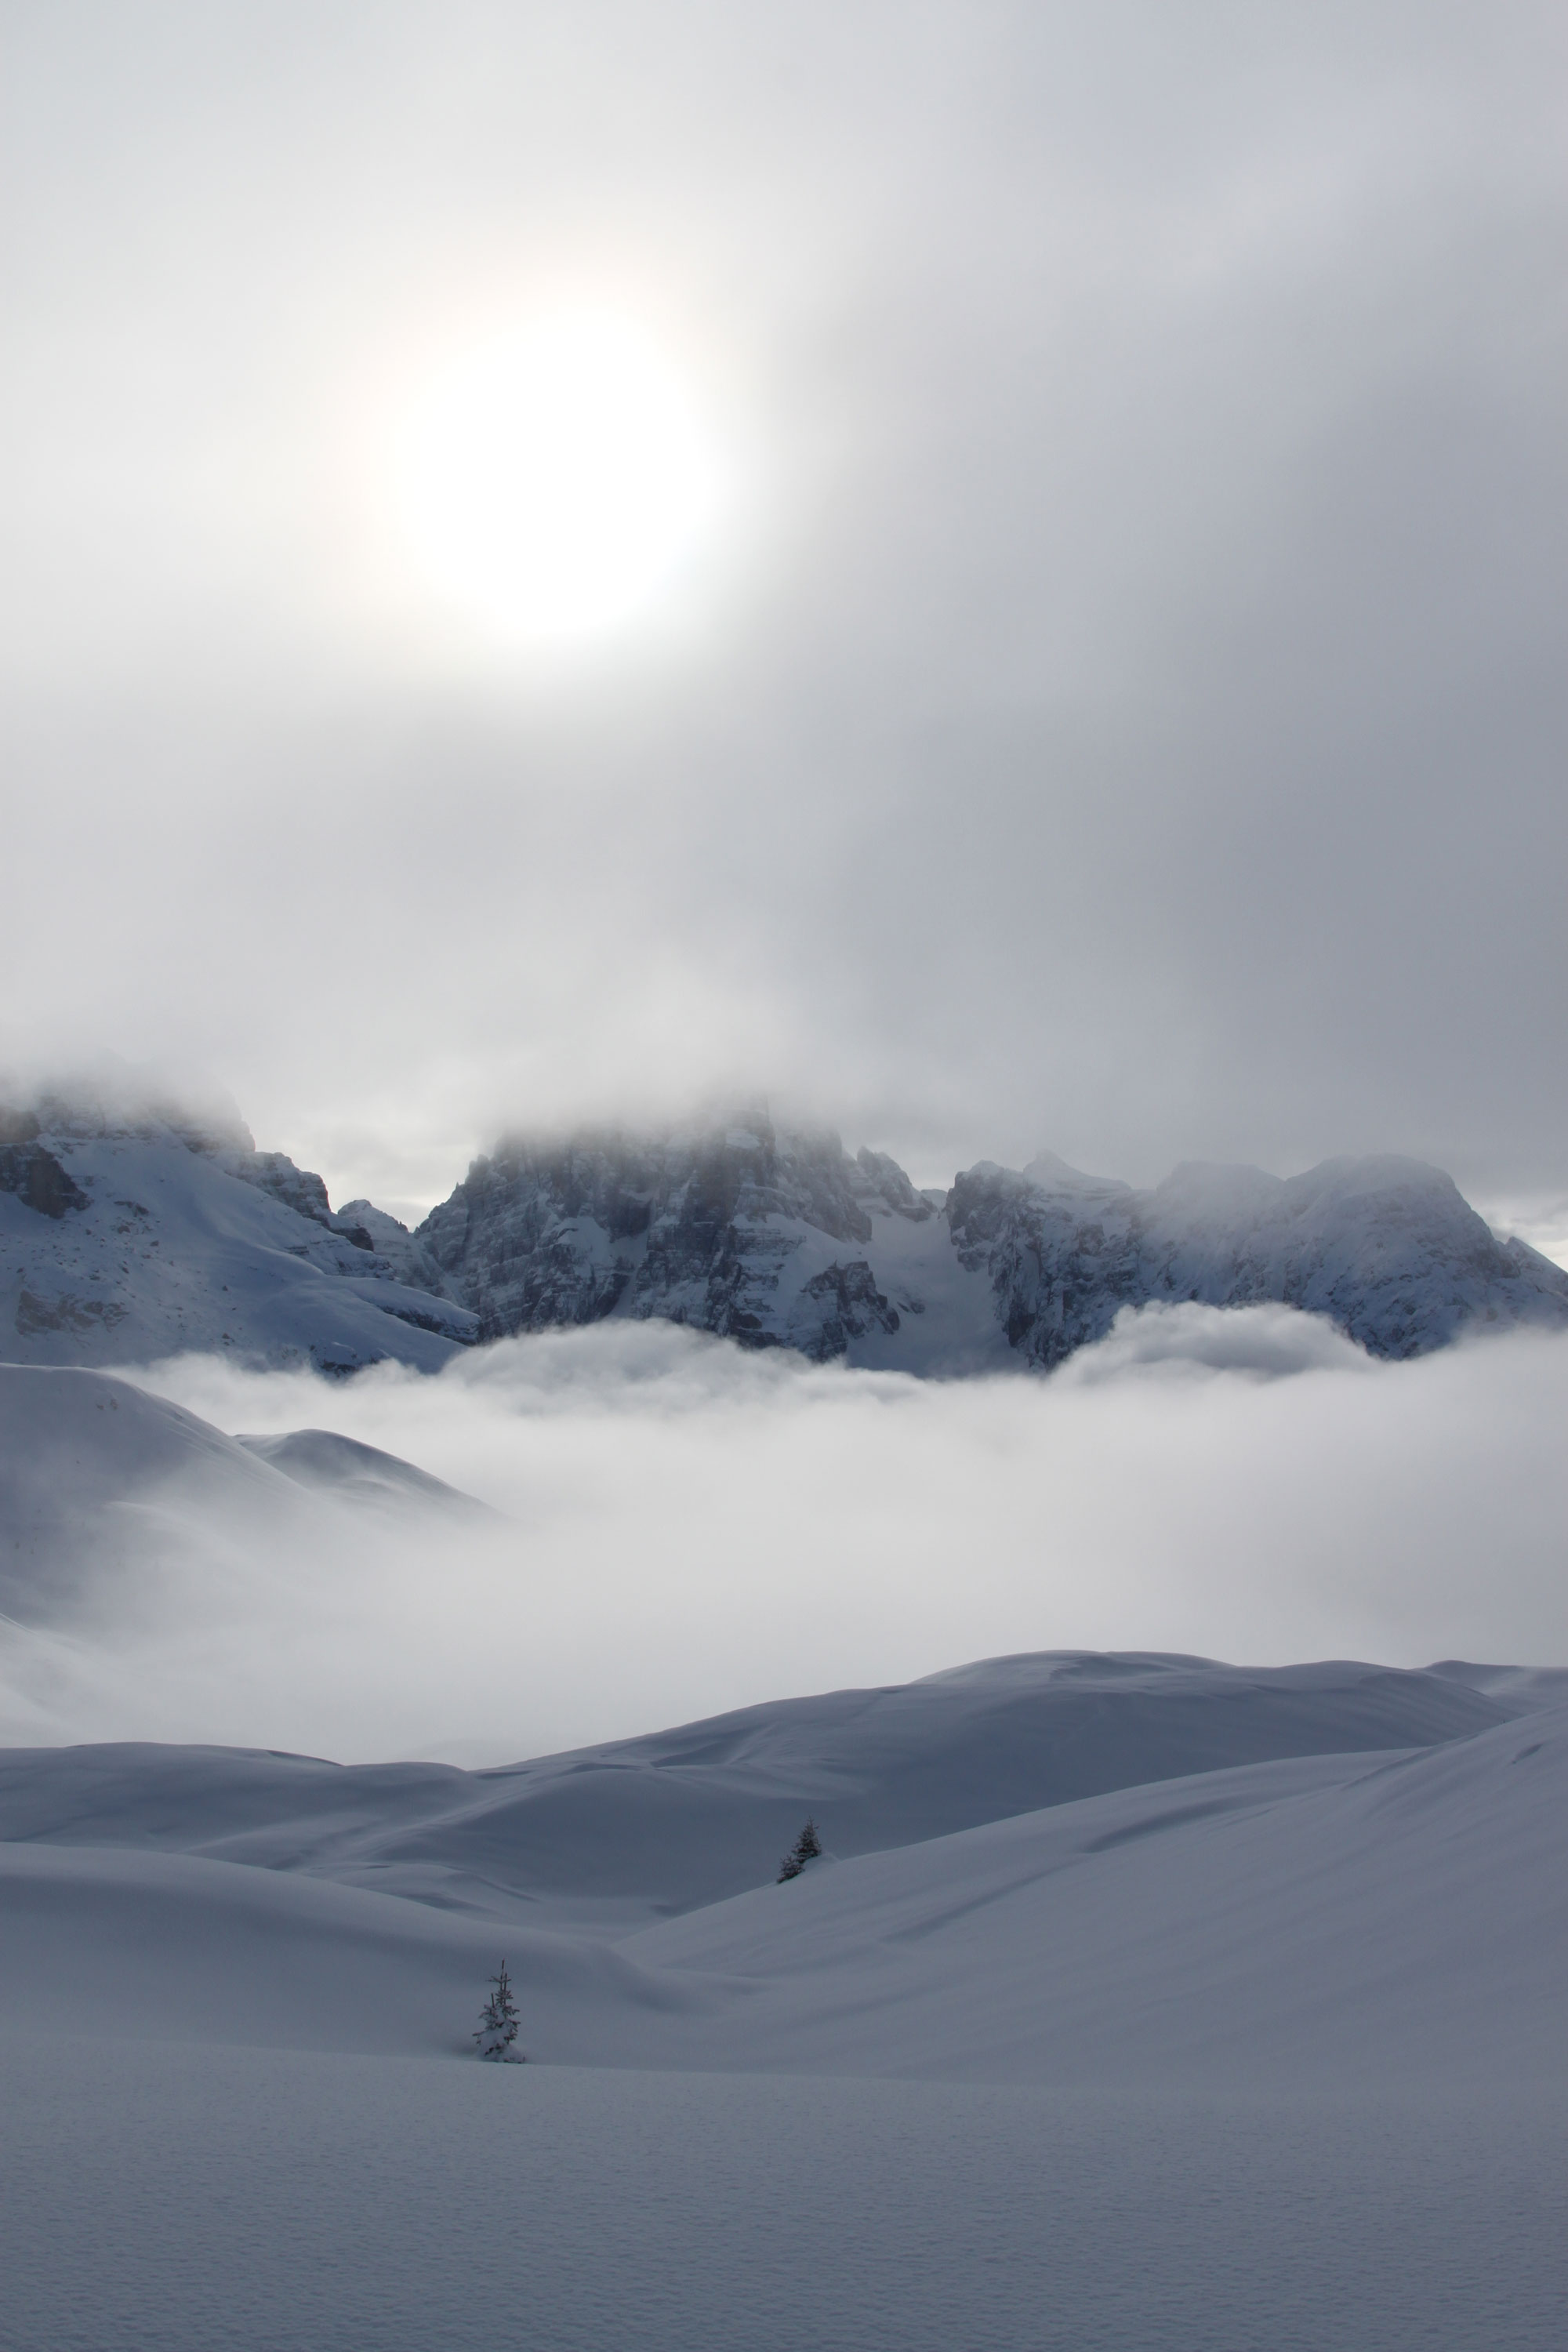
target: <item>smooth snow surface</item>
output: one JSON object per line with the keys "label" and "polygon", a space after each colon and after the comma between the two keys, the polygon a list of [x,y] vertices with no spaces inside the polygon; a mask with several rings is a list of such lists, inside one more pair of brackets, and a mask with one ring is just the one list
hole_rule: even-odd
{"label": "smooth snow surface", "polygon": [[1568,2269],[1560,2209],[1568,2123],[1555,2095],[1303,2093],[1285,2098],[592,2071],[127,2044],[85,2036],[52,2044],[0,2040],[0,2093],[7,2116],[0,2219],[0,2339],[10,2352],[1559,2352]]}
{"label": "smooth snow surface", "polygon": [[1121,1789],[1284,1759],[1405,1750],[1502,1724],[1535,1703],[1531,1694],[1489,1696],[1457,1679],[1348,1663],[1249,1671],[1197,1659],[1048,1654],[985,1662],[911,1684],[774,1703],[653,1735],[478,1773],[438,1764],[355,1766],[232,1749],[124,1744],[0,1751],[0,1839],[148,1849],[310,1872],[495,1916],[624,1928],[766,1885],[808,1812],[830,1827],[830,1849],[840,1858],[921,1843],[953,1832]]}
{"label": "smooth snow surface", "polygon": [[[1195,1659],[1062,1655],[988,1661],[897,1690],[827,1695],[490,1774],[181,1748],[10,1751],[0,1758],[0,2342],[14,2352],[486,2352],[500,2342],[559,2352],[1557,2352],[1567,2278],[1560,2191],[1568,2144],[1567,1713],[1556,1676],[1457,1663],[1411,1675],[1346,1664],[1252,1674]],[[517,1988],[525,2067],[484,2067],[468,2039],[500,1960]],[[703,1851],[746,1799],[757,1840],[750,1890],[707,1900]],[[832,1856],[778,1885],[776,1817],[798,1830],[806,1786]],[[1011,1812],[1031,1772],[1062,1801]],[[940,1834],[953,1803],[1002,1815]],[[1194,1763],[1273,1744],[1274,1760]]]}

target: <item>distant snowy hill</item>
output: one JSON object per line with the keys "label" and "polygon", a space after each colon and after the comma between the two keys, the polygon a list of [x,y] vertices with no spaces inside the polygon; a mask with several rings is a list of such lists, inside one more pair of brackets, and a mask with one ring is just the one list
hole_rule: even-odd
{"label": "distant snowy hill", "polygon": [[1517,1241],[1499,1241],[1440,1171],[1396,1157],[1332,1161],[1287,1181],[1254,1170],[1185,1166],[1151,1192],[1082,1175],[1046,1154],[1019,1173],[980,1162],[944,1193],[921,1193],[885,1154],[847,1151],[836,1134],[787,1132],[755,1109],[731,1124],[653,1135],[585,1133],[561,1142],[511,1139],[483,1159],[414,1233],[365,1200],[332,1213],[322,1181],[279,1154],[257,1151],[246,1129],[166,1111],[132,1116],[59,1099],[0,1112],[0,1355],[37,1364],[124,1364],[195,1349],[345,1372],[388,1357],[430,1370],[475,1340],[615,1318],[664,1318],[760,1349],[791,1349],[816,1361],[949,1376],[998,1370],[1046,1370],[1107,1333],[1119,1311],[1152,1303],[1283,1304],[1326,1317],[1373,1354],[1400,1359],[1442,1346],[1468,1327],[1529,1323],[1568,1328],[1568,1274]]}
{"label": "distant snowy hill", "polygon": [[658,1317],[731,1337],[747,1347],[791,1347],[815,1360],[944,1374],[1012,1367],[1047,1369],[1107,1332],[1121,1308],[1191,1300],[1221,1307],[1276,1301],[1327,1317],[1373,1354],[1400,1359],[1442,1346],[1468,1325],[1531,1322],[1568,1328],[1568,1275],[1517,1241],[1500,1242],[1440,1171],[1397,1157],[1331,1161],[1287,1181],[1255,1170],[1184,1166],[1151,1192],[1082,1175],[1046,1154],[1020,1174],[981,1162],[942,1196],[920,1194],[890,1159],[863,1150],[852,1159],[835,1135],[782,1132],[759,1112],[741,1125],[651,1139],[602,1133],[549,1145],[515,1139],[480,1161],[397,1253],[395,1235],[379,1241],[408,1283],[432,1279],[475,1313],[484,1338],[615,1318]]}
{"label": "distant snowy hill", "polygon": [[90,1104],[45,1100],[28,1110],[0,1110],[0,1358],[58,1366],[143,1362],[193,1349],[342,1372],[389,1357],[434,1371],[477,1335],[476,1318],[458,1303],[405,1284],[353,1219],[333,1218],[322,1181],[279,1154],[257,1151],[247,1129],[195,1124],[175,1112],[131,1116]]}
{"label": "distant snowy hill", "polygon": [[196,1415],[106,1372],[81,1368],[0,1365],[0,1616],[35,1625],[68,1625],[82,1599],[101,1594],[133,1568],[184,1556],[207,1563],[229,1554],[237,1529],[256,1549],[319,1546],[339,1539],[355,1515],[497,1519],[482,1504],[395,1456],[327,1432],[308,1430],[259,1438],[232,1438]]}

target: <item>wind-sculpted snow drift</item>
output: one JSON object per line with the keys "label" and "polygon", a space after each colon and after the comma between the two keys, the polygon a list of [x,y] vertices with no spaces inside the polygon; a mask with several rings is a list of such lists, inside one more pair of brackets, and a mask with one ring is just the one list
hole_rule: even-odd
{"label": "wind-sculpted snow drift", "polygon": [[1082,1175],[1045,1153],[1019,1174],[982,1161],[942,1192],[919,1192],[891,1160],[822,1132],[787,1132],[757,1110],[737,1123],[639,1136],[609,1132],[502,1143],[413,1233],[364,1200],[332,1213],[321,1180],[279,1154],[258,1152],[239,1123],[44,1098],[35,1108],[0,1112],[0,1329],[13,1359],[58,1364],[140,1362],[199,1348],[342,1373],[387,1358],[433,1370],[474,1340],[617,1319],[665,1319],[758,1349],[793,1349],[813,1360],[939,1375],[1050,1368],[1106,1334],[1121,1310],[1153,1304],[1285,1305],[1326,1317],[1373,1355],[1401,1359],[1431,1351],[1474,1326],[1568,1328],[1568,1274],[1516,1239],[1499,1240],[1440,1171],[1398,1157],[1331,1161],[1288,1181],[1244,1168],[1184,1167],[1151,1192]]}

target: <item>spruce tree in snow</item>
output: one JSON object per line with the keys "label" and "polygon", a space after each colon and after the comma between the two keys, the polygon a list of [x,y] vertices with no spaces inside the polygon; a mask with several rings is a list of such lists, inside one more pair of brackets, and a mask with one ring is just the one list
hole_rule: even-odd
{"label": "spruce tree in snow", "polygon": [[815,1822],[808,1818],[792,1850],[782,1861],[777,1883],[784,1883],[800,1874],[806,1864],[821,1855],[823,1849]]}
{"label": "spruce tree in snow", "polygon": [[480,2026],[472,2036],[481,2058],[502,2063],[523,2063],[521,2054],[513,2050],[519,2025],[519,2013],[512,1993],[506,1963],[503,1958],[498,1976],[490,1980],[494,1990],[482,2010]]}

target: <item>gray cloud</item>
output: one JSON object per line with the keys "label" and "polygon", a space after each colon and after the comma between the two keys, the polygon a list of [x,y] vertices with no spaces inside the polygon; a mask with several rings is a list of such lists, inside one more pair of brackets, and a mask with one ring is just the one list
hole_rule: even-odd
{"label": "gray cloud", "polygon": [[[1545,5],[1059,7],[489,7],[64,9],[14,26],[10,110],[26,231],[10,254],[8,449],[6,1051],[183,1055],[232,1085],[258,1131],[353,1192],[433,1199],[502,1120],[658,1106],[734,1083],[794,1095],[939,1180],[983,1152],[1018,1162],[1041,1143],[1141,1181],[1185,1156],[1252,1158],[1282,1170],[1373,1146],[1436,1156],[1483,1195],[1562,1191],[1563,497],[1561,26]],[[752,500],[689,629],[559,671],[497,663],[435,622],[391,549],[376,437],[422,370],[554,282],[630,291],[681,347],[733,443]]]}

